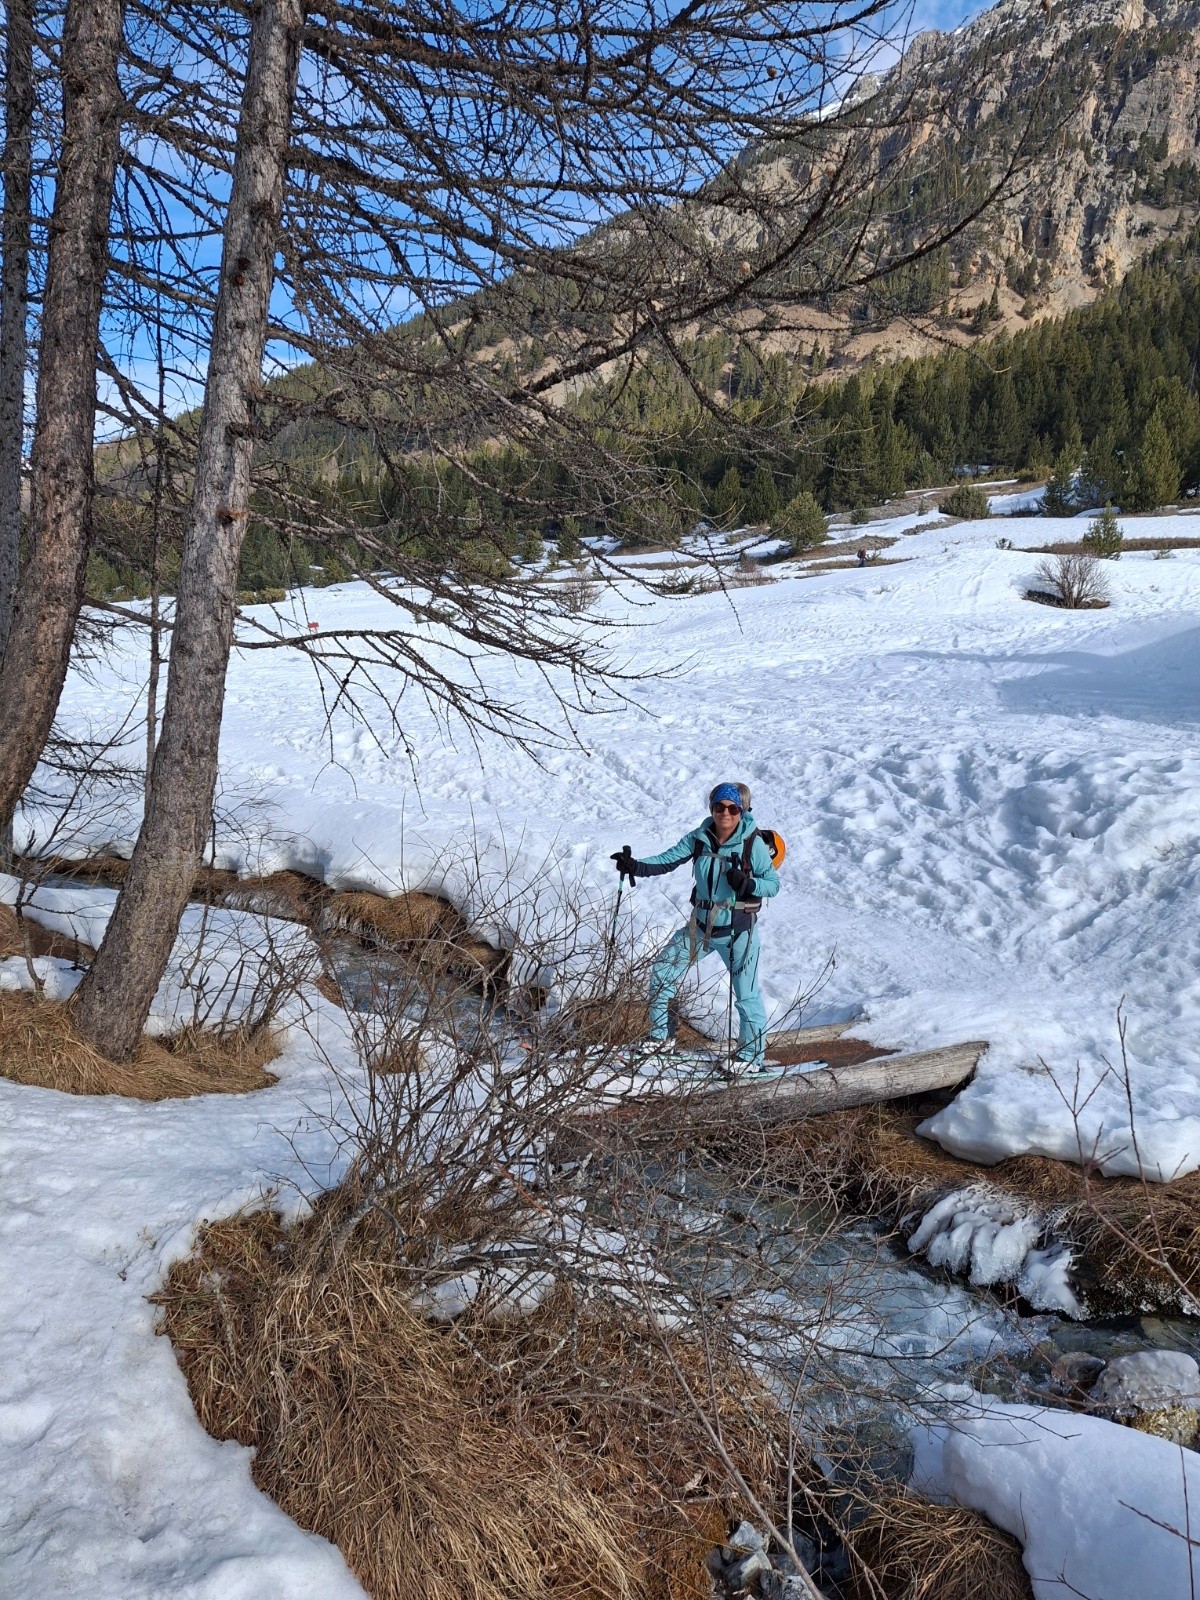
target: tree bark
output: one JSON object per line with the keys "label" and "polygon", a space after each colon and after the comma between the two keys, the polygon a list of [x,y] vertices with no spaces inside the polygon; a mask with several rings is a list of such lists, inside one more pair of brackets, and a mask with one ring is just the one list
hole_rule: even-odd
{"label": "tree bark", "polygon": [[911,1054],[886,1057],[843,1067],[823,1067],[787,1073],[774,1080],[736,1084],[713,1095],[712,1106],[723,1116],[751,1114],[763,1122],[778,1122],[834,1110],[876,1103],[958,1086],[971,1076],[988,1042],[973,1041]]}
{"label": "tree bark", "polygon": [[195,491],[180,569],[163,722],[148,790],[145,816],[124,885],[101,948],[72,1001],[75,1025],[82,1035],[113,1060],[125,1060],[134,1052],[167,963],[211,823],[226,672],[235,618],[238,564],[247,521],[254,410],[260,389],[269,302],[273,284],[305,5],[304,0],[262,0],[253,14],[204,403],[198,440]]}
{"label": "tree bark", "polygon": [[3,261],[0,297],[0,659],[8,639],[16,591],[20,549],[20,517],[24,414],[24,384],[27,350],[27,312],[32,182],[32,127],[34,106],[32,0],[7,0],[6,13],[5,82],[4,206],[1,245]]}
{"label": "tree bark", "polygon": [[123,0],[68,0],[62,43],[63,135],[50,236],[37,380],[35,430],[30,473],[30,550],[18,591],[0,678],[0,826],[10,824],[15,807],[34,769],[52,725],[67,670],[71,642],[82,597],[91,528],[97,348],[111,206],[122,117],[122,101],[117,74],[123,22]]}

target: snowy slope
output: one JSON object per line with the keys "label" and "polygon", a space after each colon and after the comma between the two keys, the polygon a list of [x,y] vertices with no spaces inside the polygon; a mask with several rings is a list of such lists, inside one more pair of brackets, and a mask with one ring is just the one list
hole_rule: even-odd
{"label": "snowy slope", "polygon": [[[1127,555],[1113,570],[1113,609],[1072,616],[1021,599],[1037,558],[994,548],[998,533],[1032,544],[1045,538],[1045,521],[1017,519],[910,532],[891,553],[906,564],[799,577],[736,592],[651,601],[631,583],[600,598],[617,653],[664,675],[641,686],[640,704],[582,724],[583,750],[564,743],[538,766],[492,739],[451,741],[424,705],[404,703],[403,737],[337,719],[329,732],[309,667],[279,652],[248,652],[234,660],[223,742],[220,860],[253,872],[293,864],[343,886],[443,888],[502,935],[536,904],[580,894],[601,928],[613,895],[608,852],[625,841],[648,853],[696,822],[713,779],[743,776],[755,787],[757,815],[788,838],[785,890],[763,916],[766,992],[777,1016],[836,949],[838,966],[807,1018],[859,1016],[876,1040],[914,1046],[985,1034],[995,1042],[977,1081],[932,1127],[947,1145],[990,1158],[1020,1148],[1076,1154],[1070,1099],[1100,1083],[1081,1117],[1115,1171],[1132,1166],[1121,1084],[1101,1074],[1115,1053],[1115,1002],[1125,995],[1140,1152],[1166,1170],[1200,1161],[1200,943],[1196,915],[1200,772],[1193,733],[1200,714],[1200,551],[1165,562]],[[337,1600],[361,1593],[335,1550],[300,1531],[252,1487],[247,1452],[204,1435],[146,1297],[192,1240],[195,1225],[278,1187],[285,1202],[337,1172],[339,1153],[327,1123],[337,1096],[317,1048],[296,1029],[270,1091],[154,1105],[77,1099],[0,1082],[0,1279],[14,1287],[0,1331],[0,1591],[19,1600],[85,1595],[119,1600]],[[1070,1581],[1094,1600],[1140,1600],[1150,1565],[1172,1593],[1176,1541],[1147,1518],[1179,1524],[1184,1468],[1172,1447],[1095,1419],[995,1409],[924,1437],[918,1463],[929,1486],[980,1507],[1022,1537],[1041,1600]],[[62,720],[75,731],[117,729],[139,695],[145,663],[125,645],[70,680]],[[49,840],[44,812],[25,818],[47,848],[131,845],[136,801],[112,792]],[[637,886],[628,928],[649,944],[681,917],[687,885],[679,875]],[[42,890],[40,917],[96,938],[112,897]],[[305,597],[324,627],[388,619],[379,599],[353,585]],[[488,680],[549,719],[554,705],[541,680],[506,663],[488,663]],[[353,1077],[343,1019],[314,998],[320,1046]],[[164,1018],[185,991],[174,977],[162,991]],[[1171,535],[1200,530],[1200,519],[1169,518]],[[403,739],[419,754],[414,785]]]}
{"label": "snowy slope", "polygon": [[[870,528],[904,535],[888,555],[903,563],[780,579],[757,588],[652,600],[630,579],[599,598],[617,657],[651,674],[630,704],[580,723],[583,750],[566,741],[536,764],[495,738],[452,734],[411,694],[401,705],[402,733],[337,716],[329,729],[311,666],[285,651],[244,652],[233,663],[223,739],[221,861],[248,871],[293,865],[342,886],[445,889],[497,936],[539,897],[585,894],[600,929],[613,891],[608,853],[628,841],[638,853],[663,848],[699,819],[709,783],[733,775],[752,784],[758,821],[781,828],[789,848],[784,891],[763,915],[765,996],[778,1019],[835,952],[838,966],[807,1018],[858,1016],[878,1042],[917,1047],[973,1036],[994,1042],[974,1084],[929,1128],[949,1148],[987,1161],[1020,1150],[1077,1158],[1080,1138],[1113,1173],[1137,1169],[1117,1064],[1116,1004],[1125,997],[1138,1148],[1150,1171],[1164,1177],[1200,1164],[1200,933],[1196,912],[1200,798],[1200,551],[1161,561],[1134,554],[1111,566],[1112,609],[1072,615],[1023,600],[1038,558],[994,547],[998,536],[1040,544],[1050,525],[1036,516],[947,526],[908,517]],[[144,667],[130,643],[70,682],[62,716],[70,729],[116,727],[139,692]],[[362,585],[308,593],[305,613],[329,628],[390,623],[396,613]],[[638,886],[631,914],[638,937],[652,943],[681,918],[688,888],[683,873]],[[481,662],[488,684],[552,724],[559,713],[541,677],[508,661]],[[137,810],[113,802],[74,822],[74,846],[131,846]],[[1131,522],[1138,536],[1200,532],[1200,517]],[[483,918],[480,907],[504,878],[512,891],[506,909]],[[708,1014],[724,1020],[715,984]],[[415,782],[404,741],[418,756]]]}
{"label": "snowy slope", "polygon": [[[149,1103],[74,1097],[0,1081],[0,1274],[5,1285],[5,1315],[0,1325],[0,1479],[4,1486],[0,1539],[0,1594],[14,1600],[362,1600],[363,1592],[332,1545],[302,1531],[251,1483],[249,1450],[212,1440],[199,1425],[168,1341],[153,1334],[155,1311],[144,1297],[158,1287],[170,1263],[190,1250],[198,1221],[225,1215],[277,1188],[282,1209],[338,1172],[336,1147],[320,1116],[330,1111],[330,1077],[310,1039],[298,1029],[275,1069],[282,1082],[256,1094]],[[310,1025],[344,1067],[351,1059],[339,1014],[319,1004]]]}

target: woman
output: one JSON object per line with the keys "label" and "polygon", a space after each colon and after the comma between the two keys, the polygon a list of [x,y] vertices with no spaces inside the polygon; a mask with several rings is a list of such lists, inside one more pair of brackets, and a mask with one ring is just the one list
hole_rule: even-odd
{"label": "woman", "polygon": [[779,881],[768,846],[757,830],[752,814],[750,790],[743,783],[719,783],[709,794],[709,817],[666,851],[641,861],[624,851],[612,855],[619,871],[631,879],[664,874],[689,861],[693,864],[692,914],[688,924],[676,932],[656,959],[650,978],[650,1025],[647,1054],[668,1048],[668,1006],[691,962],[715,950],[728,970],[739,1017],[738,1060],[754,1067],[762,1063],[765,1048],[766,1013],[758,988],[759,942],[755,918],[763,900],[778,893]]}

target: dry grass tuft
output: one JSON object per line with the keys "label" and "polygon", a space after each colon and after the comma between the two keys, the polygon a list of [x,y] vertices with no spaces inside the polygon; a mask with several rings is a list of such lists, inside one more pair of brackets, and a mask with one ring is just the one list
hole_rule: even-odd
{"label": "dry grass tuft", "polygon": [[981,1514],[965,1508],[941,1506],[900,1492],[874,1503],[846,1538],[852,1568],[847,1600],[985,1600],[1031,1600],[1032,1590],[1017,1541],[988,1522]]}
{"label": "dry grass tuft", "polygon": [[199,1030],[190,1030],[165,1043],[144,1035],[134,1059],[127,1063],[114,1064],[76,1036],[71,1024],[69,1008],[26,991],[0,991],[0,1075],[18,1083],[43,1087],[80,1095],[121,1095],[148,1101],[210,1093],[240,1093],[263,1088],[275,1081],[265,1066],[279,1051],[267,1029],[255,1035],[220,1038]]}
{"label": "dry grass tuft", "polygon": [[339,892],[328,896],[323,905],[319,924],[324,932],[344,931],[393,949],[419,954],[423,963],[431,969],[455,972],[477,982],[498,976],[504,961],[503,953],[470,935],[463,917],[449,902],[425,893],[405,893],[389,898],[365,892]]}
{"label": "dry grass tuft", "polygon": [[88,961],[94,952],[89,947],[70,937],[46,928],[28,916],[19,917],[13,907],[0,904],[0,959],[19,957],[53,956],[72,961]]}
{"label": "dry grass tuft", "polygon": [[[390,1228],[361,1223],[339,1253],[328,1245],[350,1202],[336,1195],[315,1217],[287,1232],[270,1214],[243,1217],[207,1228],[196,1256],[175,1268],[157,1300],[202,1424],[217,1437],[255,1446],[254,1480],[302,1525],[334,1541],[375,1600],[444,1595],[466,1600],[700,1600],[711,1593],[702,1558],[723,1537],[731,1505],[701,1483],[723,1483],[724,1473],[657,1340],[638,1327],[633,1313],[581,1302],[562,1289],[537,1313],[504,1325],[472,1318],[451,1328],[429,1326],[409,1308],[407,1276]],[[763,1492],[773,1473],[736,1373],[721,1407],[727,1445]],[[675,1348],[674,1356],[706,1395],[710,1376],[697,1349]]]}
{"label": "dry grass tuft", "polygon": [[914,1131],[927,1111],[874,1105],[833,1113],[769,1131],[772,1159],[781,1178],[806,1189],[816,1183],[839,1201],[897,1225],[907,1215],[923,1212],[949,1191],[981,1182],[1046,1215],[1056,1234],[1077,1246],[1073,1276],[1092,1310],[1122,1313],[1182,1307],[1187,1296],[1200,1301],[1200,1171],[1166,1184],[1143,1184],[1134,1179],[1099,1177],[1074,1164],[1037,1156],[1012,1157],[986,1169],[955,1157]]}

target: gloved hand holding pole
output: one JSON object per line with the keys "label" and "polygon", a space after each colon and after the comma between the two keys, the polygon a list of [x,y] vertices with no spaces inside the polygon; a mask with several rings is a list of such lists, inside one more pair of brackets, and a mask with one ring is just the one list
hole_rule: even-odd
{"label": "gloved hand holding pole", "polygon": [[622,885],[627,877],[631,887],[635,880],[637,864],[629,845],[625,843],[620,851],[612,854],[611,859],[616,865]]}

